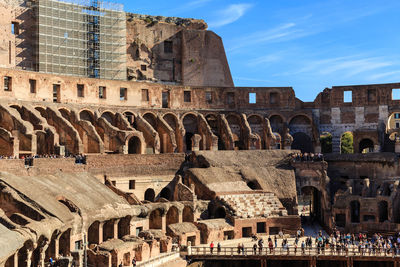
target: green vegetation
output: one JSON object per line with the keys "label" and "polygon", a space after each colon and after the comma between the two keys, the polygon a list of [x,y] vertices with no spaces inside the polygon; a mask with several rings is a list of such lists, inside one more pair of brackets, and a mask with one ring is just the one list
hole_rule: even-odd
{"label": "green vegetation", "polygon": [[324,132],[320,137],[321,151],[323,153],[332,153],[332,135],[329,133]]}
{"label": "green vegetation", "polygon": [[353,142],[353,135],[351,132],[347,132],[343,134],[341,138],[341,153],[344,154],[350,154],[354,153]]}

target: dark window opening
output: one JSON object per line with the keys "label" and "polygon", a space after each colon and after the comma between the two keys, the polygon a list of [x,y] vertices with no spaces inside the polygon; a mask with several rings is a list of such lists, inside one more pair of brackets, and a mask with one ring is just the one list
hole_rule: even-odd
{"label": "dark window opening", "polygon": [[142,97],[142,101],[147,102],[149,101],[149,94],[148,89],[142,89],[141,91]]}
{"label": "dark window opening", "polygon": [[212,92],[205,92],[205,98],[207,103],[212,103]]}
{"label": "dark window opening", "polygon": [[147,66],[145,65],[141,65],[141,71],[146,71],[147,70]]}
{"label": "dark window opening", "polygon": [[171,41],[164,41],[164,53],[173,53],[173,42]]}
{"label": "dark window opening", "polygon": [[266,223],[264,222],[258,222],[257,225],[257,233],[266,233]]}
{"label": "dark window opening", "polygon": [[227,95],[227,104],[230,105],[234,104],[235,102],[235,96],[234,92],[228,92]]}
{"label": "dark window opening", "polygon": [[129,189],[131,190],[135,189],[135,180],[129,180]]}
{"label": "dark window opening", "polygon": [[78,84],[77,87],[77,96],[80,97],[84,97],[84,85],[82,84]]}
{"label": "dark window opening", "polygon": [[99,86],[99,98],[102,99],[106,99],[106,87],[104,86]]}
{"label": "dark window opening", "polygon": [[373,215],[364,215],[363,217],[363,221],[366,222],[375,222],[375,216]]}
{"label": "dark window opening", "polygon": [[274,92],[270,93],[270,104],[276,104],[280,101],[277,100],[279,100],[279,96],[278,93]]}
{"label": "dark window opening", "polygon": [[5,76],[4,79],[4,91],[12,91],[12,78],[8,76]]}
{"label": "dark window opening", "polygon": [[30,91],[30,93],[36,93],[36,80],[32,79],[29,79]]}
{"label": "dark window opening", "polygon": [[367,92],[367,96],[368,102],[376,102],[376,89],[369,89]]}
{"label": "dark window opening", "polygon": [[127,88],[120,88],[120,100],[123,101],[127,100]]}
{"label": "dark window opening", "polygon": [[53,84],[53,102],[56,103],[60,103],[60,85],[58,84]]}
{"label": "dark window opening", "polygon": [[191,91],[184,91],[184,102],[191,102]]}
{"label": "dark window opening", "polygon": [[162,108],[169,108],[169,93],[167,90],[166,92],[162,92]]}

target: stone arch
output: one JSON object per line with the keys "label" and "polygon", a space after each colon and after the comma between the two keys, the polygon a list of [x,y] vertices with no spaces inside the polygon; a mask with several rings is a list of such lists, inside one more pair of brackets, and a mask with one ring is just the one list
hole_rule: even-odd
{"label": "stone arch", "polygon": [[258,136],[260,143],[256,145],[259,146],[259,149],[266,149],[267,147],[267,142],[266,138],[265,127],[264,118],[261,116],[257,114],[252,114],[247,117],[247,120],[249,125],[251,129],[252,134]]}
{"label": "stone arch", "polygon": [[112,112],[108,111],[104,111],[101,115],[101,118],[103,118],[113,126],[115,127],[115,116]]}
{"label": "stone arch", "polygon": [[153,127],[153,129],[157,131],[157,117],[154,113],[150,112],[147,112],[143,114],[143,118]]}
{"label": "stone arch", "polygon": [[14,139],[11,133],[5,129],[1,127],[0,128],[0,155],[5,156],[9,156],[9,157],[14,155]]}
{"label": "stone arch", "polygon": [[160,194],[160,198],[161,197],[167,200],[171,200],[172,194],[171,189],[167,187],[165,187],[161,190]]}
{"label": "stone arch", "polygon": [[150,213],[149,218],[149,229],[163,229],[162,225],[162,221],[163,211],[159,208],[157,208]]}
{"label": "stone arch", "polygon": [[260,190],[262,189],[258,182],[256,180],[254,181],[248,181],[247,184],[248,187],[253,190]]}
{"label": "stone arch", "polygon": [[63,118],[69,121],[71,121],[70,113],[71,111],[64,107],[60,107],[58,110],[61,114]]}
{"label": "stone arch", "polygon": [[245,146],[243,138],[242,127],[242,122],[240,116],[236,114],[232,113],[231,113],[226,116],[226,119],[231,130],[232,134],[234,138],[234,148],[237,150],[244,150]]}
{"label": "stone arch", "polygon": [[15,267],[15,259],[16,255],[14,254],[10,256],[6,261],[4,267]]}
{"label": "stone arch", "polygon": [[211,129],[212,133],[217,137],[218,137],[218,150],[226,150],[226,148],[225,143],[224,143],[222,138],[221,137],[219,126],[219,122],[218,117],[214,114],[207,114],[205,117],[207,123]]}
{"label": "stone arch", "polygon": [[291,149],[294,150],[299,150],[303,153],[308,152],[306,153],[313,152],[313,150],[312,139],[306,134],[302,132],[297,132],[293,134],[293,142],[291,146]]}
{"label": "stone arch", "polygon": [[281,134],[284,132],[285,124],[286,122],[283,116],[279,114],[273,114],[269,116],[269,119],[272,131],[275,132],[277,132]]}
{"label": "stone arch", "polygon": [[174,114],[170,112],[163,114],[163,118],[173,130],[176,130],[178,128],[179,122],[177,121],[179,121],[178,117]]}
{"label": "stone arch", "polygon": [[118,223],[118,238],[121,239],[125,236],[128,235],[130,235],[130,223],[132,218],[131,216],[127,216],[125,217],[120,219]]}
{"label": "stone arch", "polygon": [[135,129],[137,128],[135,124],[135,114],[133,112],[129,111],[124,111],[123,114],[128,121],[131,127],[135,128]]}
{"label": "stone arch", "polygon": [[360,221],[360,202],[358,200],[354,200],[350,202],[350,214],[351,222],[354,223],[359,223]]}
{"label": "stone arch", "polygon": [[371,139],[367,138],[363,138],[359,143],[359,153],[369,153],[374,152],[374,143]]}
{"label": "stone arch", "polygon": [[198,133],[198,121],[197,114],[191,113],[186,113],[182,118],[182,123],[185,130],[184,142],[185,146],[185,151],[191,151],[193,150],[195,145],[196,145],[193,141],[193,136]]}
{"label": "stone arch", "polygon": [[48,262],[51,256],[54,260],[58,251],[57,252],[56,240],[60,233],[59,230],[55,230],[52,235],[50,241],[50,242],[45,254],[46,254],[45,259]]}
{"label": "stone arch", "polygon": [[182,213],[182,221],[185,222],[194,222],[194,213],[193,209],[189,206],[185,206]]}
{"label": "stone arch", "polygon": [[175,206],[171,206],[168,211],[166,215],[166,225],[174,224],[179,222],[179,210]]}
{"label": "stone arch", "polygon": [[162,118],[169,126],[173,131],[175,135],[176,145],[176,151],[181,152],[185,151],[184,150],[184,143],[182,129],[180,122],[178,118],[174,113],[169,112],[165,114],[164,114]]}
{"label": "stone arch", "polygon": [[114,238],[114,223],[115,223],[113,219],[107,221],[105,221],[103,225],[103,242]]}
{"label": "stone arch", "polygon": [[155,193],[154,189],[150,188],[148,188],[145,192],[144,196],[144,200],[152,202],[154,202],[155,198]]}
{"label": "stone arch", "polygon": [[273,138],[272,140],[271,147],[274,149],[281,149],[282,147],[282,138],[280,134],[276,132],[273,132],[273,133],[275,137],[275,141]]}
{"label": "stone arch", "polygon": [[99,221],[95,221],[89,226],[88,231],[88,243],[91,244],[99,244],[100,240],[99,239],[99,233],[100,223]]}
{"label": "stone arch", "polygon": [[142,154],[142,141],[139,137],[134,135],[135,136],[132,136],[127,140],[128,154]]}
{"label": "stone arch", "polygon": [[84,109],[79,112],[79,120],[83,120],[91,122],[93,125],[95,120],[94,117],[94,113],[93,115],[92,111],[85,109]]}
{"label": "stone arch", "polygon": [[289,123],[289,133],[293,138],[292,149],[298,149],[304,152],[313,152],[313,141],[312,137],[313,135],[312,126],[312,122],[311,118],[307,115],[303,114],[299,114],[294,116],[290,118]]}
{"label": "stone arch", "polygon": [[378,203],[378,208],[379,218],[379,222],[384,222],[388,220],[388,202],[384,200],[383,200],[379,202]]}
{"label": "stone arch", "polygon": [[71,249],[71,242],[70,244],[71,238],[71,228],[70,228],[61,234],[59,241],[59,253],[63,255],[66,255],[70,253]]}

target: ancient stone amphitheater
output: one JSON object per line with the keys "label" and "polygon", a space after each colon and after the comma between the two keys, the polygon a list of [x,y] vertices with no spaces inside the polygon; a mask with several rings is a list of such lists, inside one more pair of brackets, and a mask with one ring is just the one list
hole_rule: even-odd
{"label": "ancient stone amphitheater", "polygon": [[[182,247],[245,237],[257,234],[295,233],[301,226],[299,211],[299,198],[310,202],[310,212],[328,232],[334,227],[351,232],[398,232],[400,228],[399,152],[400,100],[392,97],[394,90],[400,90],[400,83],[333,87],[324,89],[312,102],[301,102],[291,87],[245,88],[234,87],[221,38],[207,29],[207,24],[202,20],[157,17],[125,13],[121,7],[100,1],[0,0],[0,191],[0,266],[44,266],[52,258],[63,266],[129,266],[134,258],[139,262],[165,257],[170,260],[162,266],[186,266],[186,262],[170,253],[175,244]],[[352,133],[352,154],[341,154],[343,133]],[[324,153],[324,158],[312,156],[300,158],[291,154],[300,153]],[[343,94],[352,91],[352,100],[344,102]]]}

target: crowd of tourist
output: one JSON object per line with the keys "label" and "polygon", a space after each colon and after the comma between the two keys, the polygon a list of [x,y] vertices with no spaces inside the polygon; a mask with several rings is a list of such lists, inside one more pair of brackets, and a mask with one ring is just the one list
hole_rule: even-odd
{"label": "crowd of tourist", "polygon": [[323,154],[321,153],[293,153],[292,156],[293,161],[300,162],[316,162],[323,161],[324,159]]}
{"label": "crowd of tourist", "polygon": [[[268,237],[266,247],[264,250],[264,238],[258,238],[251,248],[246,249],[243,243],[239,243],[237,247],[237,254],[250,255],[262,254],[267,253],[272,254],[276,253],[297,254],[306,254],[310,253],[323,254],[349,255],[372,256],[377,255],[400,256],[400,232],[395,235],[388,236],[384,236],[378,233],[369,236],[364,233],[357,234],[343,233],[337,230],[328,236],[323,235],[320,231],[317,237],[305,236],[302,238],[302,231],[298,230],[295,239],[290,241],[280,232],[278,236]],[[218,242],[217,249],[217,253],[221,253],[221,246]],[[210,246],[210,252],[213,253],[214,243],[212,242]]]}

